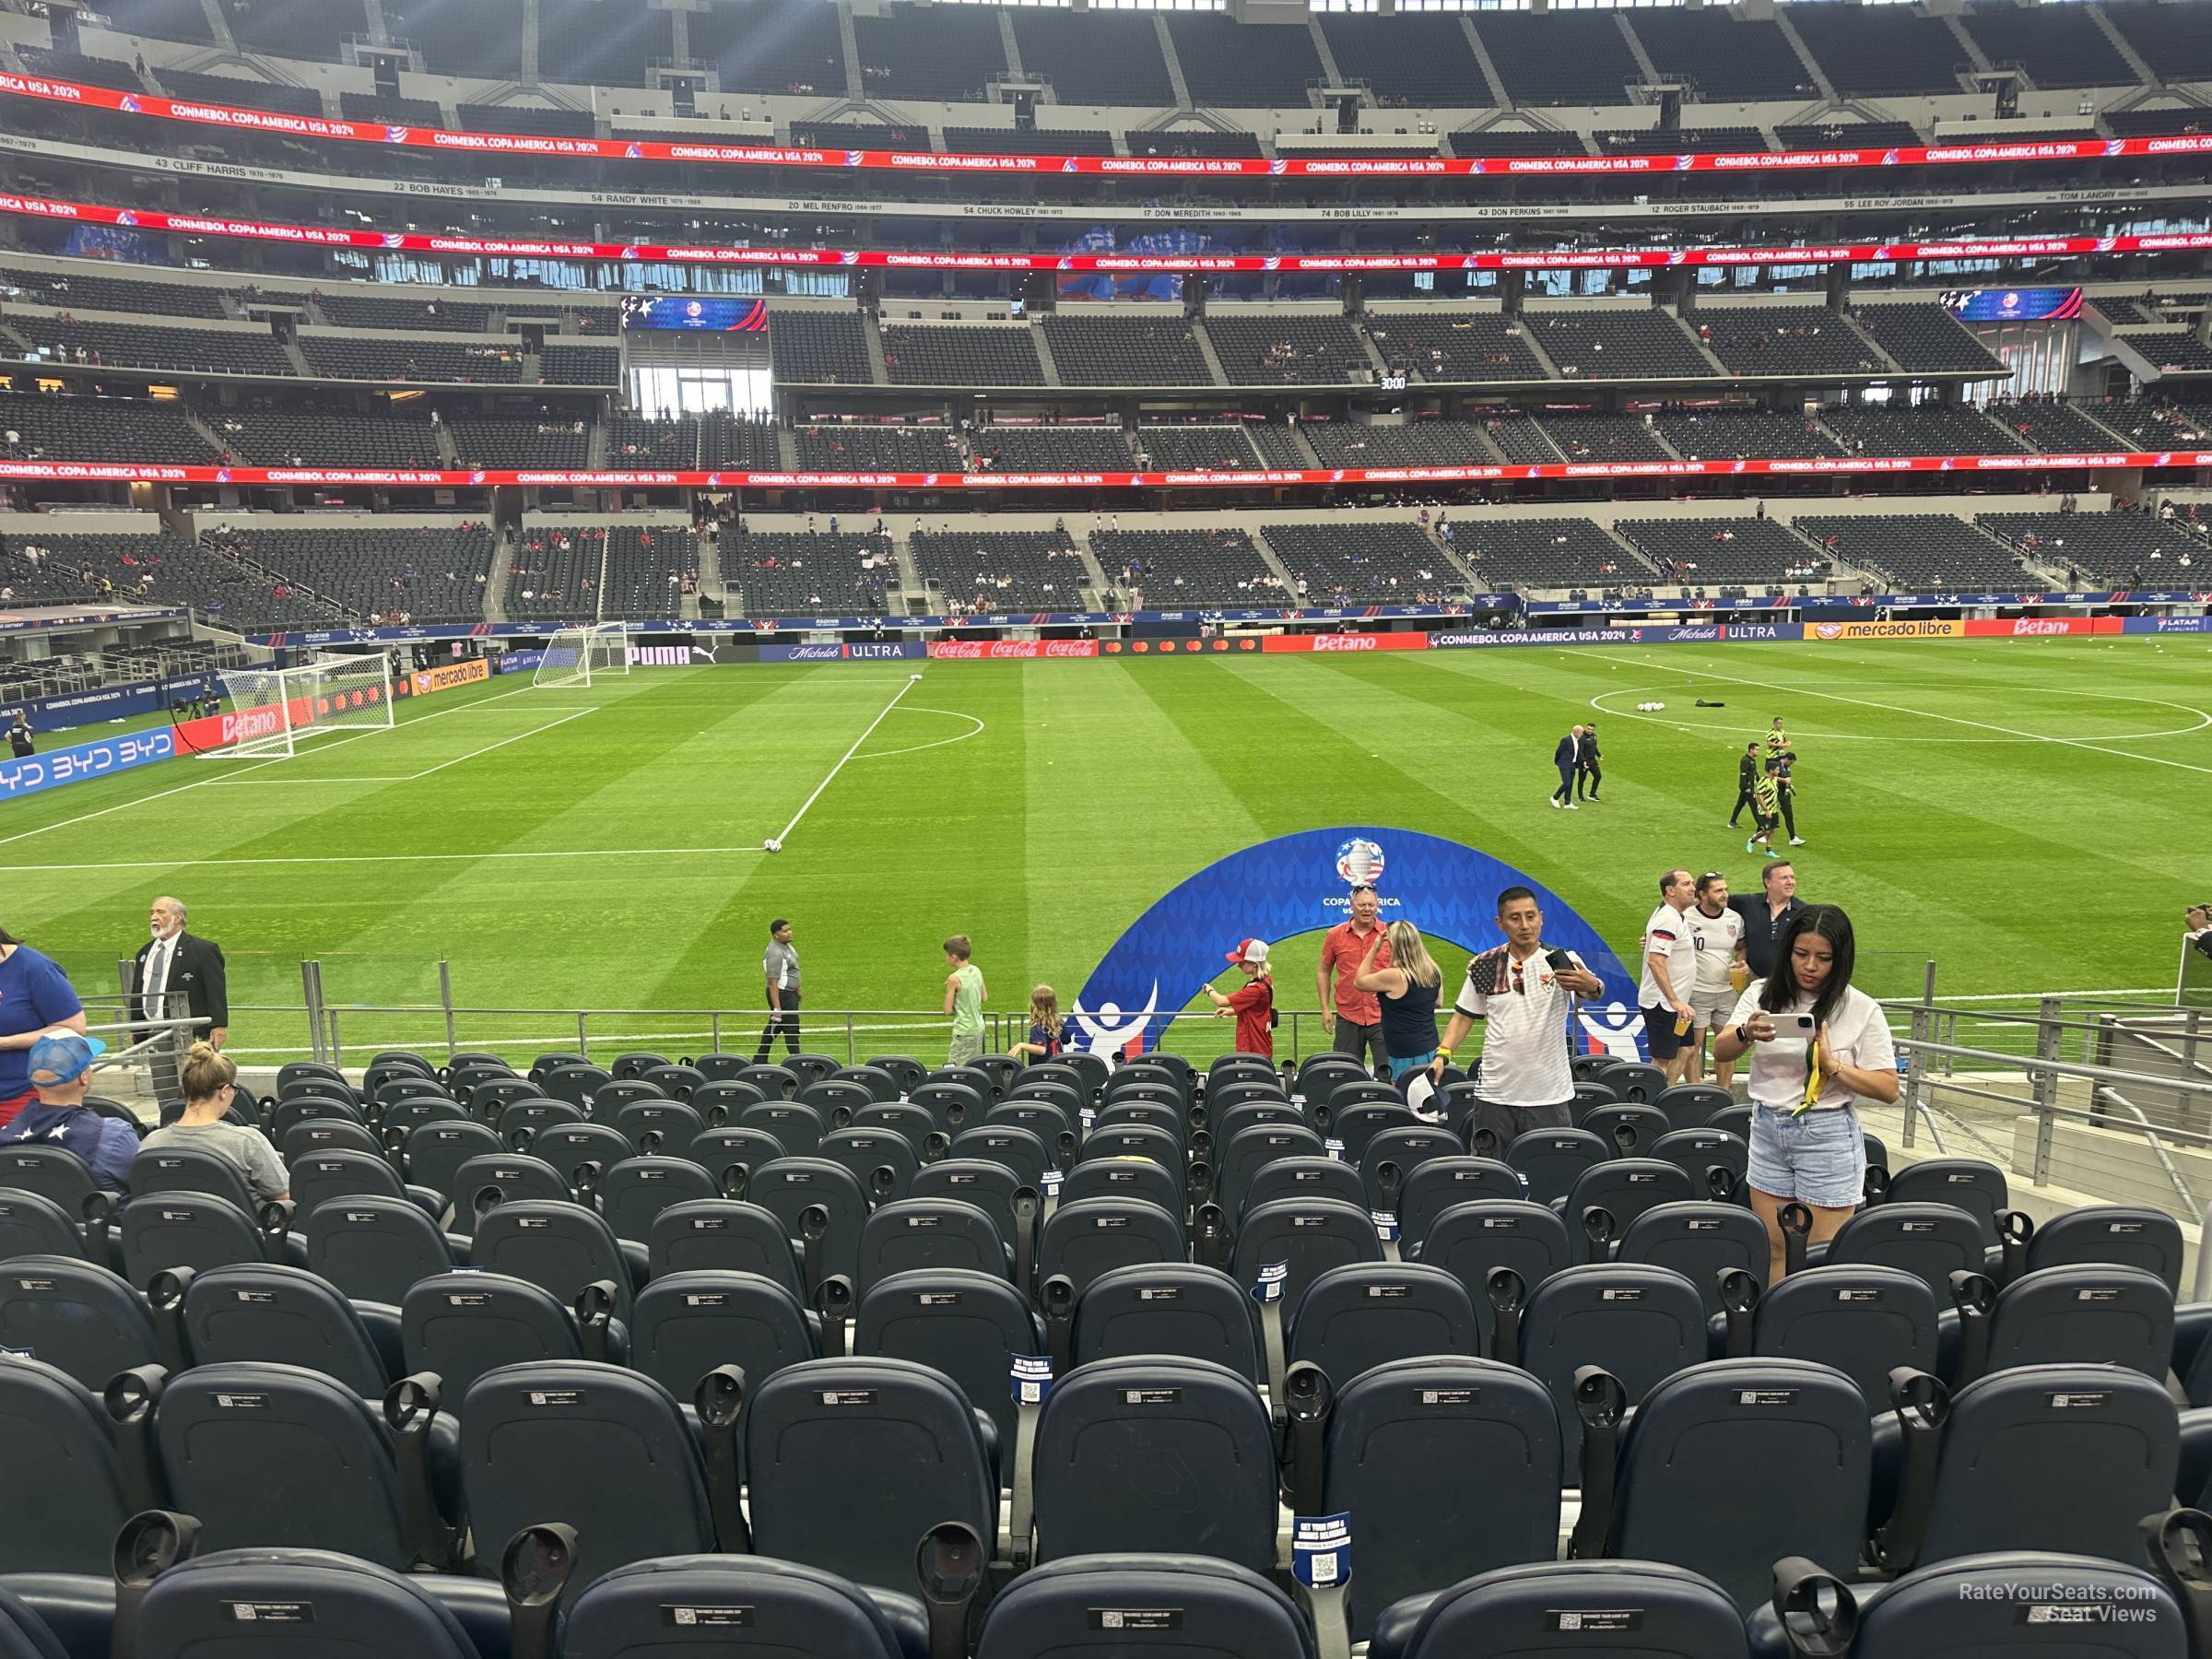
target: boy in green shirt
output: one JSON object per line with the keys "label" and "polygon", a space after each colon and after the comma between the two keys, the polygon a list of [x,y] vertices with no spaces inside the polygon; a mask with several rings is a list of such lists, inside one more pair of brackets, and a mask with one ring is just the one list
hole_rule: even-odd
{"label": "boy in green shirt", "polygon": [[945,940],[943,947],[947,962],[953,969],[947,978],[943,1011],[952,1021],[947,1065],[958,1065],[979,1057],[982,1051],[983,1027],[981,1009],[988,994],[982,971],[971,961],[971,943],[968,935],[959,935]]}

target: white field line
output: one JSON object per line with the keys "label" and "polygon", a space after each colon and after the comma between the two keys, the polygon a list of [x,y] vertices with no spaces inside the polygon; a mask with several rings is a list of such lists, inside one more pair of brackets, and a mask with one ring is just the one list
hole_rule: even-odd
{"label": "white field line", "polygon": [[918,673],[911,676],[816,787],[775,839],[779,841],[785,840],[862,745],[921,678]]}
{"label": "white field line", "polygon": [[911,705],[897,711],[905,713],[924,713],[961,719],[971,722],[971,729],[954,736],[894,749],[871,752],[856,757],[863,761],[912,754],[968,740],[986,729],[985,724],[981,718],[962,712]]}
{"label": "white field line", "polygon": [[[2059,737],[1907,706],[1887,703],[1814,689],[1797,684],[1785,685],[1663,665],[1649,665],[1665,674],[1681,673],[1706,679],[1768,689],[1793,696],[1806,696],[1968,726],[2018,738],[2030,738],[2051,744],[2094,751],[2126,759],[2212,775],[2212,768],[2155,756],[2146,756],[2088,741]],[[1580,648],[1566,648],[1573,654],[1600,656],[1596,652]]]}
{"label": "white field line", "polygon": [[703,856],[721,857],[760,853],[759,846],[632,849],[507,850],[476,853],[260,856],[0,865],[0,873],[18,874],[53,871],[103,871],[197,867],[370,865],[397,863],[554,859]]}
{"label": "white field line", "polygon": [[553,729],[569,722],[598,712],[596,705],[564,715],[526,731],[481,747],[460,756],[437,763],[411,775],[410,782],[428,777],[450,767]]}

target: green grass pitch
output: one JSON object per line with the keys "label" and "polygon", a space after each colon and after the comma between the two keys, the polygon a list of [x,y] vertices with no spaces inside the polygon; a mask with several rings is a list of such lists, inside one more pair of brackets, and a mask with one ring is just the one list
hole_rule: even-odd
{"label": "green grass pitch", "polygon": [[[1932,956],[1950,994],[2171,986],[2182,908],[2212,888],[2205,811],[2212,753],[2212,650],[2176,639],[1583,649],[935,664],[830,776],[917,664],[642,669],[582,690],[535,690],[514,678],[406,706],[396,730],[316,742],[276,763],[182,760],[15,803],[0,815],[0,922],[66,964],[81,989],[114,989],[114,962],[143,940],[147,899],[172,891],[229,954],[235,1004],[299,1004],[300,959],[318,958],[334,1003],[431,1004],[442,956],[463,1006],[505,1009],[737,1010],[724,1045],[750,1046],[768,919],[793,918],[812,1008],[934,1010],[941,994],[943,936],[971,933],[997,1010],[1018,1010],[1041,979],[1070,997],[1123,926],[1169,887],[1225,853],[1290,830],[1358,822],[1464,840],[1527,871],[1572,901],[1625,959],[1670,864],[1755,883],[1760,863],[1725,826],[1742,744],[1781,713],[1799,747],[1800,892],[1853,912],[1869,989],[1907,994]],[[1559,733],[1595,714],[1606,756],[1606,802],[1569,815],[1546,806]],[[342,1014],[348,1056],[442,1038],[441,1020]],[[706,1027],[674,1015],[598,1020],[593,1038],[696,1052]],[[519,1014],[465,1027],[464,1039],[571,1047],[575,1022]],[[305,1038],[297,1016],[239,1012],[232,1043],[257,1057],[298,1053]],[[1312,1005],[1312,938],[1277,947],[1282,1006]],[[864,1052],[935,1052],[935,1033],[887,1031],[861,1038]],[[1174,1046],[1207,1053],[1227,1030],[1183,1025]],[[759,850],[815,795],[780,855]]]}

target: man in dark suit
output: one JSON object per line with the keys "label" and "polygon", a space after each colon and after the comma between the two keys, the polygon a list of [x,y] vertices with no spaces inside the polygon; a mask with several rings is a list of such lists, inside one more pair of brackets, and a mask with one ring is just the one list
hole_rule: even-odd
{"label": "man in dark suit", "polygon": [[1555,750],[1555,766],[1559,777],[1559,786],[1551,797],[1551,805],[1556,808],[1577,809],[1573,798],[1574,782],[1578,768],[1584,728],[1578,724],[1560,739]]}
{"label": "man in dark suit", "polygon": [[[137,1016],[147,1019],[189,1018],[194,1022],[191,1035],[221,1049],[228,1038],[227,966],[219,945],[186,932],[187,908],[179,899],[164,896],[154,900],[149,909],[149,940],[135,953],[133,992]],[[152,1080],[166,1123],[182,1111],[182,1093],[176,1067],[177,1048],[158,1050],[152,1063]]]}
{"label": "man in dark suit", "polygon": [[1594,801],[1602,800],[1599,790],[1602,780],[1601,756],[1594,723],[1585,724],[1578,747],[1576,766],[1577,770],[1576,799],[1583,799],[1583,788],[1587,786],[1587,798]]}

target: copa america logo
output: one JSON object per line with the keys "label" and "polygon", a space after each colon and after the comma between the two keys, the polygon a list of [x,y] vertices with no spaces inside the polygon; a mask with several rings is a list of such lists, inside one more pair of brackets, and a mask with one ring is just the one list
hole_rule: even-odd
{"label": "copa america logo", "polygon": [[136,96],[125,95],[121,100],[119,106],[121,112],[135,114],[142,112],[142,103]]}
{"label": "copa america logo", "polygon": [[626,159],[643,159],[644,152],[641,144],[631,143],[626,147],[625,155]]}
{"label": "copa america logo", "polygon": [[1353,886],[1372,886],[1378,884],[1385,868],[1385,856],[1382,848],[1373,841],[1362,838],[1353,838],[1341,843],[1336,851],[1335,868],[1339,878]]}
{"label": "copa america logo", "polygon": [[386,126],[384,141],[388,143],[407,143],[409,136],[409,129],[403,126]]}

